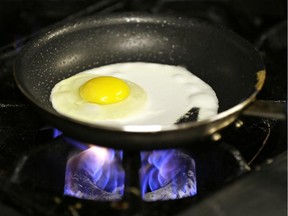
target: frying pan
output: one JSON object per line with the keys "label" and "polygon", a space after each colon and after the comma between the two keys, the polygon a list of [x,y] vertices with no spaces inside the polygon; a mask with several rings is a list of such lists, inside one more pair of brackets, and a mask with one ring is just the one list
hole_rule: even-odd
{"label": "frying pan", "polygon": [[[221,27],[216,27],[200,20],[162,15],[140,14],[114,14],[106,16],[94,16],[85,18],[62,25],[55,26],[48,31],[37,36],[24,47],[15,62],[14,75],[17,85],[23,93],[35,106],[45,120],[71,137],[86,142],[109,147],[124,149],[150,149],[198,145],[197,141],[212,134],[234,122],[243,111],[254,101],[264,82],[265,74],[263,62],[254,48],[247,42],[234,33]],[[123,62],[138,62],[140,61],[183,66],[210,85],[217,94],[219,101],[219,114],[203,121],[195,122],[188,122],[167,126],[158,125],[111,127],[84,123],[59,114],[53,108],[49,99],[51,90],[57,82],[85,70],[109,64]]]}

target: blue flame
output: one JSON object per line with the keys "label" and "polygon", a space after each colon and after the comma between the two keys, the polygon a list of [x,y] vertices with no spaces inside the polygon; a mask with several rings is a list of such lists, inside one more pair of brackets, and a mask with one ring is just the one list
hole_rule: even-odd
{"label": "blue flame", "polygon": [[78,149],[80,150],[84,150],[82,151],[89,149],[89,145],[86,144],[78,141],[76,140],[65,136],[64,138],[63,136],[63,140],[64,140],[68,143],[72,145]]}
{"label": "blue flame", "polygon": [[194,195],[197,193],[196,180],[196,174],[195,163],[194,159],[180,151],[172,149],[173,150],[161,150],[149,151],[141,152],[141,161],[140,178],[142,197],[145,201],[154,201],[159,200],[178,199]]}
{"label": "blue flame", "polygon": [[65,183],[64,192],[65,195],[73,196],[79,198],[92,200],[107,201],[117,200],[121,199],[124,193],[124,170],[121,164],[121,162],[123,155],[122,151],[118,151],[101,147],[94,146],[86,150],[85,150],[73,157],[68,160],[66,167]]}
{"label": "blue flame", "polygon": [[62,135],[62,131],[59,130],[55,128],[53,128],[53,136],[52,134],[53,138],[56,138]]}

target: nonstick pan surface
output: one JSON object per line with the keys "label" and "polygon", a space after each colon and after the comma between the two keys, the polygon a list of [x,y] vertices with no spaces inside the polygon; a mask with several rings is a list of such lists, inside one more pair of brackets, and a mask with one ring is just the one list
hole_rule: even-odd
{"label": "nonstick pan surface", "polygon": [[[260,57],[253,47],[247,42],[234,33],[221,27],[216,27],[196,19],[146,14],[116,14],[105,16],[94,16],[71,22],[61,26],[55,26],[45,33],[37,36],[24,47],[16,60],[14,74],[17,85],[26,97],[34,104],[45,120],[68,135],[82,141],[105,146],[124,149],[149,149],[175,147],[186,145],[197,145],[196,141],[217,131],[233,122],[249,104],[253,102],[262,86],[265,78],[264,66]],[[137,61],[159,63],[184,66],[197,76],[209,84],[215,91],[219,100],[219,114],[207,120],[198,122],[191,122],[168,126],[153,125],[149,126],[109,127],[85,123],[63,116],[54,110],[49,99],[51,90],[56,83],[75,74],[88,69],[109,64],[123,62],[139,62]]]}

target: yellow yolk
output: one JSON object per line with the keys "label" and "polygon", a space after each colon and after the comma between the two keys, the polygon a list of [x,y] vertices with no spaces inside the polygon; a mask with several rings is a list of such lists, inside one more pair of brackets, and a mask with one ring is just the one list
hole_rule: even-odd
{"label": "yellow yolk", "polygon": [[80,87],[80,96],[85,100],[92,103],[101,104],[103,105],[116,103],[121,101],[128,97],[130,93],[130,89],[128,85],[122,80],[114,77],[106,76],[100,76],[102,77],[97,77],[89,80]]}

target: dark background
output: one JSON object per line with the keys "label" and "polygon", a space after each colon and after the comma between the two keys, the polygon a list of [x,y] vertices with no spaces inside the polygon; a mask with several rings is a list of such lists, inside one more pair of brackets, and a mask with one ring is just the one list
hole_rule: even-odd
{"label": "dark background", "polygon": [[[142,11],[146,11],[154,13],[176,13],[203,18],[230,27],[234,30],[243,35],[248,39],[252,41],[256,39],[259,34],[281,20],[287,20],[287,0],[251,0],[247,1],[239,0],[162,0],[123,0],[122,3],[125,4],[125,10]],[[38,31],[39,29],[63,19],[90,6],[94,6],[104,1],[86,0],[0,0],[0,25],[1,29],[0,40],[0,47],[18,40],[25,36]],[[113,0],[107,0],[105,4],[113,3]]]}

